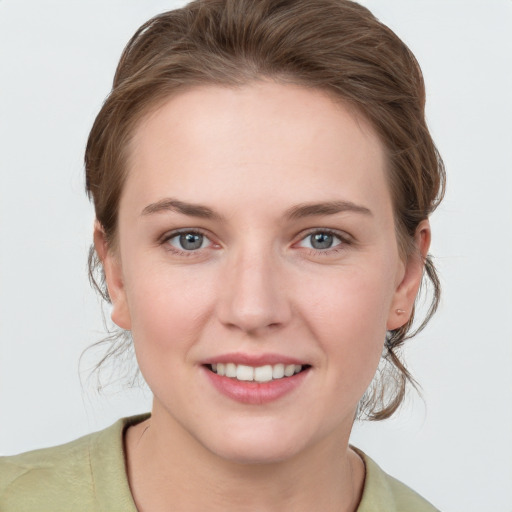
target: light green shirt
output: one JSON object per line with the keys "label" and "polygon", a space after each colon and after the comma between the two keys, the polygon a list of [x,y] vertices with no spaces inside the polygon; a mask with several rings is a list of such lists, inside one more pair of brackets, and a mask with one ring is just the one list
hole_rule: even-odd
{"label": "light green shirt", "polygon": [[[145,419],[149,415],[141,415],[120,420],[108,428],[60,446],[33,451],[14,456],[0,457],[0,511],[5,512],[137,512],[127,480],[123,443],[123,433],[126,428]],[[365,454],[359,451],[366,465],[366,474],[362,499],[356,512],[440,512],[409,488],[384,472]]]}

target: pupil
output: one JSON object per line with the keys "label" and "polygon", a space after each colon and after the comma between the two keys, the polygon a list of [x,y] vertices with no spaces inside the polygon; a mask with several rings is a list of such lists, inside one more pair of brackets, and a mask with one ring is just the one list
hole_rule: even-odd
{"label": "pupil", "polygon": [[326,233],[318,233],[311,236],[311,245],[316,249],[326,249],[331,247],[333,242],[333,235]]}
{"label": "pupil", "polygon": [[180,244],[184,249],[189,250],[199,249],[202,245],[203,241],[203,235],[190,233],[180,235]]}

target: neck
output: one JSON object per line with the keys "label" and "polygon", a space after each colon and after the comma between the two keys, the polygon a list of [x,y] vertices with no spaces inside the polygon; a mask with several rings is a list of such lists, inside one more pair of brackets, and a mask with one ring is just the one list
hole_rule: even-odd
{"label": "neck", "polygon": [[359,502],[364,482],[364,463],[348,446],[348,436],[335,433],[313,446],[308,447],[299,454],[282,461],[255,464],[235,462],[222,458],[208,450],[173,421],[165,421],[156,414],[147,420],[129,429],[125,437],[128,477],[132,493],[139,512],[150,512],[162,510],[215,511],[236,510],[242,512],[255,510],[269,512],[291,510],[298,512],[316,510],[343,512],[354,512]]}

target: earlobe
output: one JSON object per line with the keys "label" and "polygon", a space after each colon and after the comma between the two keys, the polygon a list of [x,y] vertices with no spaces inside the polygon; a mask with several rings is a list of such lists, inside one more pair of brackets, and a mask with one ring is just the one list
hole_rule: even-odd
{"label": "earlobe", "polygon": [[108,244],[104,230],[100,223],[96,219],[94,229],[94,246],[103,267],[108,291],[112,306],[111,318],[114,323],[123,329],[127,330],[131,330],[131,321],[126,296],[120,258],[114,250]]}
{"label": "earlobe", "polygon": [[413,253],[408,256],[402,278],[395,291],[388,317],[387,330],[392,330],[397,329],[406,324],[410,319],[416,298],[422,281],[425,262],[430,245],[431,237],[430,225],[427,218],[418,225],[415,236],[415,249]]}

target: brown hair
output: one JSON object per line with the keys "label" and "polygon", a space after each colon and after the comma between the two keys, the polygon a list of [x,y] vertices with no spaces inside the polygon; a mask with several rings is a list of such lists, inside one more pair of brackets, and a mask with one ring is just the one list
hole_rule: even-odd
{"label": "brown hair", "polygon": [[[108,243],[115,246],[118,207],[126,172],[127,149],[135,127],[141,118],[180,88],[204,84],[215,84],[234,87],[264,78],[323,90],[354,108],[368,119],[386,147],[389,161],[389,182],[394,205],[397,238],[404,258],[414,251],[414,234],[419,223],[430,215],[442,198],[445,178],[443,164],[427,128],[424,115],[425,89],[420,67],[410,50],[390,29],[381,23],[365,7],[347,0],[196,0],[185,7],[158,15],[140,27],[125,48],[116,71],[112,90],[97,117],[90,133],[85,154],[86,182],[87,194],[93,199],[97,218],[104,230]],[[406,382],[415,383],[398,356],[403,342],[423,328],[439,304],[440,286],[430,255],[425,261],[425,276],[433,285],[432,300],[425,319],[412,334],[413,314],[406,325],[388,333],[383,354],[386,375],[377,378],[360,402],[359,416],[375,420],[388,418],[404,399]],[[92,248],[89,263],[91,280],[105,300],[109,300],[100,261]],[[104,359],[120,352],[129,340],[112,344]]]}

